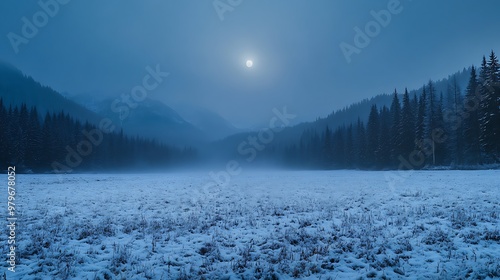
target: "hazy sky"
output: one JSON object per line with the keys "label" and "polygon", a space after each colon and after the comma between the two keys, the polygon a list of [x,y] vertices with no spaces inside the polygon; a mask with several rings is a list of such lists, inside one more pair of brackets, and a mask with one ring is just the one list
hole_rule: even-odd
{"label": "hazy sky", "polygon": [[[337,0],[300,1],[296,0],[219,0],[220,6],[240,3],[224,13],[222,21],[211,0],[143,1],[72,0],[62,5],[33,36],[20,43],[16,54],[8,36],[10,31],[22,37],[23,16],[33,23],[33,17],[43,24],[42,8],[38,1],[0,1],[0,59],[11,63],[43,83],[63,92],[115,97],[128,92],[135,86],[142,83],[146,66],[159,64],[162,71],[171,73],[158,88],[150,93],[150,97],[160,99],[175,108],[186,104],[205,107],[218,113],[240,127],[266,123],[272,113],[272,108],[287,106],[289,112],[297,114],[299,120],[312,120],[357,101],[382,93],[389,93],[395,88],[417,88],[430,78],[439,79],[466,66],[479,63],[482,55],[493,49],[500,52],[500,2],[496,0],[449,0],[445,1],[417,0],[400,0],[399,7],[390,0]],[[340,47],[342,42],[355,46],[355,26],[363,30],[368,25],[375,34],[372,11],[388,10],[388,5],[396,5],[399,12],[392,14],[390,21],[347,62]],[[254,59],[254,66],[250,69],[245,67],[246,59]],[[40,0],[46,3],[56,0]]]}

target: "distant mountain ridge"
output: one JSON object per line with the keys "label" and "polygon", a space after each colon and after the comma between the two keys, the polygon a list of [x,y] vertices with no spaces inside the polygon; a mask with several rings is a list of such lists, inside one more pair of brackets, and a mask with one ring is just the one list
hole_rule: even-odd
{"label": "distant mountain ridge", "polygon": [[[314,131],[320,133],[328,126],[331,130],[343,125],[355,124],[358,119],[366,124],[371,107],[374,103],[379,109],[385,106],[390,107],[393,96],[392,94],[380,94],[370,98],[368,98],[339,110],[334,111],[329,115],[311,122],[305,122],[285,129],[275,135],[273,142],[266,146],[266,150],[272,150],[278,147],[286,147],[297,142],[305,131]],[[446,96],[448,87],[452,85],[454,79],[456,79],[457,84],[460,89],[463,97],[470,74],[471,68],[468,67],[447,77],[433,82],[438,98],[441,93]],[[248,137],[255,134],[255,132],[241,133],[230,136],[213,144],[215,150],[225,147],[238,147],[239,144],[247,141]],[[418,98],[422,94],[423,86],[417,89],[408,90],[412,99],[415,94]],[[236,152],[236,148],[234,148],[226,154],[230,157],[236,157],[241,156]],[[401,100],[405,89],[399,89],[398,94]],[[427,82],[423,81],[423,84]]]}
{"label": "distant mountain ridge", "polygon": [[245,131],[242,129],[236,128],[233,124],[218,114],[214,112],[207,109],[195,106],[184,105],[176,107],[180,115],[186,120],[195,126],[202,131],[207,135],[207,140],[212,141],[219,140],[231,135]]}
{"label": "distant mountain ridge", "polygon": [[45,86],[35,80],[31,77],[24,74],[18,69],[7,63],[0,61],[0,97],[7,106],[17,106],[24,102],[29,107],[36,106],[40,114],[44,114],[48,112],[53,113],[58,113],[63,110],[67,113],[71,113],[73,117],[83,122],[88,121],[97,125],[101,118],[99,115],[63,96],[48,86]]}
{"label": "distant mountain ridge", "polygon": [[62,111],[68,113],[77,120],[97,124],[104,118],[110,118],[116,126],[124,129],[125,133],[131,136],[137,136],[156,139],[161,142],[179,147],[203,145],[210,141],[218,139],[238,131],[227,121],[213,112],[208,111],[200,111],[193,115],[195,124],[188,122],[176,111],[162,102],[151,99],[147,99],[139,103],[137,107],[130,109],[130,114],[125,118],[113,110],[111,105],[114,99],[94,100],[90,97],[82,95],[78,96],[73,96],[67,93],[63,95],[49,87],[43,85],[10,64],[0,61],[0,97],[6,105],[18,106],[24,103],[29,107],[36,106],[42,118],[46,113],[58,113]]}
{"label": "distant mountain ridge", "polygon": [[207,142],[220,139],[240,131],[224,118],[214,112],[201,108],[189,106],[181,107],[180,111],[173,108],[158,100],[148,98],[138,103],[136,108],[131,108],[125,118],[120,117],[120,112],[113,108],[112,104],[115,99],[107,99],[97,100],[84,95],[78,95],[69,97],[78,103],[99,114],[110,118],[125,129],[131,132],[142,135],[146,135],[168,143],[177,144],[184,144],[189,143],[195,145],[203,144]]}
{"label": "distant mountain ridge", "polygon": [[163,142],[178,146],[195,145],[199,145],[205,142],[205,136],[202,131],[184,119],[174,110],[160,101],[150,99],[146,99],[138,104],[137,108],[131,108],[128,115],[124,117],[118,112],[113,111],[112,106],[113,99],[107,99],[96,105],[99,114],[109,118],[121,126],[124,130],[133,135],[139,135],[143,137],[153,138]]}

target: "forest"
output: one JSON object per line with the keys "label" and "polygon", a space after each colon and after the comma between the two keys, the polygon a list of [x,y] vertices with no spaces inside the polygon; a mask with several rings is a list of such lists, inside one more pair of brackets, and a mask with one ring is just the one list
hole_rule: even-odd
{"label": "forest", "polygon": [[333,128],[326,126],[322,132],[310,129],[303,132],[298,142],[285,148],[284,161],[288,166],[325,169],[346,168],[373,169],[415,169],[445,166],[453,168],[474,168],[500,162],[500,75],[498,58],[492,50],[488,59],[483,57],[480,69],[472,68],[467,88],[463,93],[456,81],[451,83],[445,93],[436,91],[433,81],[429,81],[423,88],[421,94],[410,96],[407,89],[401,96],[395,89],[390,107],[372,105],[367,123],[360,119],[356,122]]}
{"label": "forest", "polygon": [[80,171],[119,170],[129,168],[151,168],[182,164],[194,158],[196,153],[194,149],[190,148],[181,149],[169,146],[150,139],[146,139],[138,136],[132,137],[125,135],[122,129],[112,129],[103,132],[101,128],[88,122],[82,123],[63,111],[56,113],[47,113],[42,118],[35,106],[30,108],[24,103],[19,106],[5,106],[2,99],[0,99],[0,164],[0,168],[5,169],[11,165],[15,165],[18,170],[28,172],[49,172],[62,173],[71,172],[76,169]]}

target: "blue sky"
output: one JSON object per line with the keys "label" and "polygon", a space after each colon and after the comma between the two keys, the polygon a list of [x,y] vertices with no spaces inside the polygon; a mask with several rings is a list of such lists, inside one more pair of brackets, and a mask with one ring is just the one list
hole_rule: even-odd
{"label": "blue sky", "polygon": [[[392,14],[389,24],[380,31],[360,53],[352,55],[349,64],[339,47],[342,42],[354,45],[355,27],[363,29],[374,19],[370,11],[387,10],[393,0],[355,1],[243,0],[220,18],[212,0],[158,1],[100,1],[96,0],[78,1],[73,0],[59,6],[59,11],[25,44],[19,44],[17,55],[7,35],[12,32],[22,36],[23,16],[31,21],[42,8],[37,1],[1,1],[0,6],[0,59],[11,63],[43,83],[59,91],[75,94],[116,97],[141,83],[147,65],[158,65],[171,75],[149,96],[163,101],[174,108],[186,105],[204,107],[220,114],[238,126],[252,126],[266,123],[272,114],[272,108],[287,106],[289,111],[297,114],[297,120],[312,120],[357,101],[382,93],[390,93],[395,88],[416,88],[430,79],[439,79],[472,64],[479,64],[482,54],[488,54],[492,49],[500,52],[500,2],[493,0],[474,1],[470,0],[453,1],[399,0],[400,13]],[[254,59],[254,67],[249,69],[244,66],[247,59]],[[219,0],[228,5],[238,1]],[[52,0],[41,0],[46,4]]]}

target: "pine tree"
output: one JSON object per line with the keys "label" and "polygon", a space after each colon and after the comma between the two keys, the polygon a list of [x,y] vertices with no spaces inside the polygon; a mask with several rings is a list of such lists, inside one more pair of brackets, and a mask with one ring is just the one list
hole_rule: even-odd
{"label": "pine tree", "polygon": [[365,127],[363,122],[358,118],[356,128],[356,158],[357,166],[362,167],[366,167],[367,165],[367,147],[366,132]]}
{"label": "pine tree", "polygon": [[331,168],[333,160],[333,145],[332,134],[328,126],[326,126],[324,133],[323,131],[322,140],[323,144],[322,155],[322,165],[327,168]]}
{"label": "pine tree", "polygon": [[419,140],[423,140],[425,136],[425,121],[426,117],[427,99],[425,87],[424,85],[423,90],[419,100],[418,111],[417,121],[416,128],[416,139]]}
{"label": "pine tree", "polygon": [[18,165],[22,165],[23,156],[23,152],[22,141],[19,140],[22,138],[22,131],[20,125],[20,116],[18,108],[16,106],[13,110],[12,106],[9,107],[8,118],[9,119],[8,124],[9,128],[8,129],[8,139],[7,144],[10,146],[8,150],[10,160],[10,164]]}
{"label": "pine tree", "polygon": [[496,127],[496,118],[499,110],[494,85],[498,77],[498,62],[493,52],[490,56],[490,60],[487,64],[485,56],[483,59],[480,74],[479,83],[480,93],[482,98],[481,103],[481,117],[480,121],[481,129],[481,146],[485,154],[485,158],[490,162],[495,160],[495,156],[498,144],[496,143],[497,137],[495,132],[499,129]]}
{"label": "pine tree", "polygon": [[429,80],[428,85],[428,96],[427,94],[428,100],[427,107],[426,109],[427,113],[426,126],[425,137],[431,139],[432,139],[432,130],[436,128],[438,126],[435,122],[436,118],[435,119],[436,104],[437,106],[436,98],[436,94],[433,82]]}
{"label": "pine tree", "polygon": [[493,148],[494,156],[497,162],[500,161],[500,67],[498,59],[493,51],[491,51],[488,64],[488,85],[493,96],[492,100],[493,104],[491,107],[492,108],[492,112],[491,120],[493,123],[491,126],[493,130],[493,135],[494,141]]}
{"label": "pine tree", "polygon": [[384,105],[382,109],[381,109],[379,118],[380,122],[379,148],[378,152],[379,158],[379,167],[389,167],[391,164],[391,143],[387,136],[390,135],[390,127],[391,117],[390,110]]}
{"label": "pine tree", "polygon": [[26,161],[26,165],[31,168],[35,168],[37,169],[41,167],[41,156],[43,148],[42,143],[42,132],[37,109],[34,106],[30,111],[29,115],[27,135],[27,140],[28,138],[26,153],[27,154]]}
{"label": "pine tree", "polygon": [[396,165],[398,157],[401,153],[401,137],[400,133],[401,119],[401,106],[399,100],[397,91],[395,89],[390,109],[391,117],[390,129],[391,149],[392,147],[391,154],[391,161]]}
{"label": "pine tree", "polygon": [[433,165],[444,165],[448,152],[447,150],[446,139],[450,137],[441,134],[445,134],[443,116],[443,110],[444,98],[442,92],[438,101],[437,102],[433,117],[434,118],[433,123],[435,126],[432,133],[431,138],[433,142],[434,149],[433,160]]}
{"label": "pine tree", "polygon": [[401,152],[404,157],[408,157],[414,149],[415,144],[415,129],[414,131],[415,125],[414,114],[412,110],[412,106],[407,89],[406,88],[403,97],[403,103],[401,117],[400,133],[401,137]]}
{"label": "pine tree", "polygon": [[9,120],[6,109],[4,106],[2,98],[0,98],[0,170],[3,170],[7,168],[7,164],[10,159],[8,157],[8,118]]}
{"label": "pine tree", "polygon": [[437,101],[436,103],[435,89],[432,81],[429,81],[428,86],[428,108],[426,109],[427,113],[427,117],[425,129],[425,138],[432,140],[432,164],[435,165],[436,163],[436,142],[434,138],[434,132],[438,127],[436,115]]}
{"label": "pine tree", "polygon": [[368,121],[367,128],[367,156],[368,154],[367,160],[369,167],[373,167],[378,164],[378,160],[379,138],[379,115],[378,110],[376,105],[374,104],[371,108]]}
{"label": "pine tree", "polygon": [[24,102],[21,106],[19,113],[19,138],[17,138],[18,144],[18,151],[17,149],[18,155],[17,164],[22,167],[26,164],[27,150],[28,144],[29,138],[28,140],[29,120],[29,115],[26,104]]}
{"label": "pine tree", "polygon": [[345,167],[345,159],[346,157],[345,152],[345,143],[344,138],[345,130],[345,126],[341,126],[336,130],[335,131],[332,136],[333,142],[333,161],[338,169],[338,167]]}
{"label": "pine tree", "polygon": [[48,165],[52,164],[52,162],[56,160],[55,154],[57,153],[56,149],[55,133],[53,133],[53,129],[54,123],[51,114],[47,112],[44,118],[44,121],[42,127],[42,140],[43,150],[41,156],[43,163]]}
{"label": "pine tree", "polygon": [[355,147],[354,141],[353,130],[353,125],[351,124],[347,127],[346,131],[345,152],[345,164],[346,168],[353,168],[355,159],[354,157],[355,151],[354,147]]}
{"label": "pine tree", "polygon": [[463,108],[462,107],[463,102],[460,88],[456,79],[456,76],[454,76],[452,85],[450,86],[448,91],[451,93],[450,99],[448,102],[447,114],[451,114],[460,121],[455,125],[453,124],[445,128],[449,136],[450,135],[449,143],[448,147],[449,151],[450,161],[457,165],[461,165],[463,162],[464,151],[463,134],[463,126],[461,120],[465,117],[460,114]]}
{"label": "pine tree", "polygon": [[469,164],[477,164],[481,163],[481,159],[480,132],[479,114],[480,106],[480,101],[476,94],[478,88],[478,84],[476,72],[475,67],[471,67],[471,74],[466,91],[464,108],[470,113],[468,117],[464,119],[464,147],[465,145],[464,154],[465,162]]}
{"label": "pine tree", "polygon": [[[453,111],[455,106],[454,95],[453,91],[453,87],[449,82],[447,86],[446,97],[446,102],[444,108],[444,110],[448,110]],[[455,79],[455,76],[454,77]]]}
{"label": "pine tree", "polygon": [[411,103],[411,110],[414,115],[414,126],[415,124],[414,130],[416,136],[416,131],[417,131],[416,127],[417,123],[416,123],[418,115],[418,99],[416,93],[414,93],[413,96]]}
{"label": "pine tree", "polygon": [[459,86],[457,81],[456,74],[453,78],[452,90],[453,96],[453,109],[457,112],[461,109],[461,105],[463,101],[462,99],[462,95],[460,86]]}

